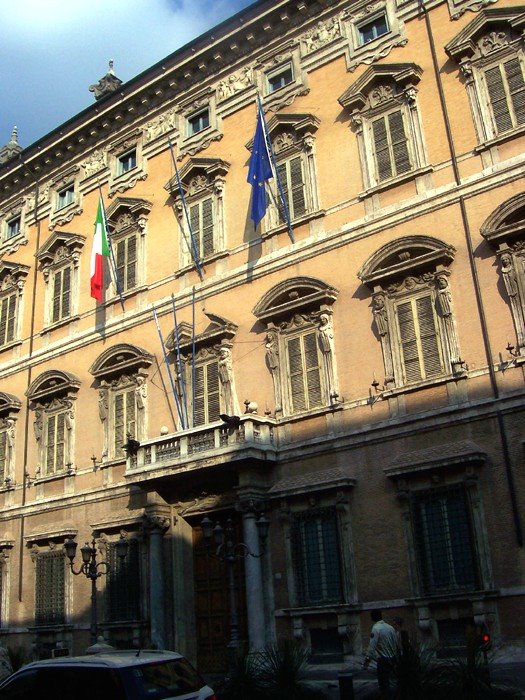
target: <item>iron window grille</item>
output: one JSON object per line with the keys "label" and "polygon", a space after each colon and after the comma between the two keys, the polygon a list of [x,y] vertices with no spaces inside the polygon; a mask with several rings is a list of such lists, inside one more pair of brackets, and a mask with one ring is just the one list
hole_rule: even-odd
{"label": "iron window grille", "polygon": [[40,626],[65,624],[65,569],[66,561],[63,551],[60,547],[59,549],[40,553],[36,560],[35,605],[35,625]]}
{"label": "iron window grille", "polygon": [[107,560],[109,567],[107,574],[107,617],[110,622],[140,620],[140,575],[139,542],[135,539],[129,539],[127,556],[123,559],[117,555],[117,542],[109,542],[107,548]]}
{"label": "iron window grille", "polygon": [[465,490],[461,483],[440,489],[412,493],[411,510],[422,589],[424,594],[434,594],[475,589],[478,585],[478,573],[469,507]]}
{"label": "iron window grille", "polygon": [[293,558],[297,597],[299,605],[316,605],[343,601],[340,546],[337,515],[334,507],[330,507],[305,511],[295,515],[292,524],[292,538]]}

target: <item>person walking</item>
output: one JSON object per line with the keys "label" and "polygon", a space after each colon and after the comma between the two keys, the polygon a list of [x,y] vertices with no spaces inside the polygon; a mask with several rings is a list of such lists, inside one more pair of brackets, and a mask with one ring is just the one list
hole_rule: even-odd
{"label": "person walking", "polygon": [[370,614],[373,624],[371,631],[369,647],[363,665],[364,669],[368,668],[371,661],[375,659],[377,670],[377,678],[379,687],[383,700],[390,700],[392,697],[391,682],[392,670],[392,664],[398,652],[399,647],[398,636],[394,627],[384,621],[382,615],[382,611],[378,609],[373,609]]}

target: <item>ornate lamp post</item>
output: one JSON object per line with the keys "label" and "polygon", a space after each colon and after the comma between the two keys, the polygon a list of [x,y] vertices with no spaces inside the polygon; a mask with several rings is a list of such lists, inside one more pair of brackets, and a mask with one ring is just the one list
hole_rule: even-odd
{"label": "ornate lamp post", "polygon": [[[90,631],[92,644],[97,643],[97,591],[96,582],[99,577],[107,574],[110,567],[109,563],[105,561],[96,561],[97,552],[95,539],[92,540],[91,545],[87,542],[81,547],[82,563],[77,571],[74,568],[74,560],[78,543],[69,538],[64,545],[65,553],[68,558],[71,571],[74,575],[84,574],[87,578],[91,580],[91,624]],[[128,542],[122,535],[116,544],[117,557],[122,561],[126,557],[128,549]]]}
{"label": "ornate lamp post", "polygon": [[214,523],[206,516],[201,522],[201,527],[205,544],[208,549],[213,542],[216,548],[213,556],[226,563],[227,569],[230,615],[230,640],[227,646],[232,656],[235,654],[239,641],[237,602],[235,592],[234,564],[237,559],[244,559],[248,557],[260,558],[263,554],[267,539],[270,523],[264,515],[260,515],[256,522],[257,529],[262,552],[258,554],[252,552],[244,542],[235,542],[234,526],[231,518],[227,520],[224,529],[219,522]]}

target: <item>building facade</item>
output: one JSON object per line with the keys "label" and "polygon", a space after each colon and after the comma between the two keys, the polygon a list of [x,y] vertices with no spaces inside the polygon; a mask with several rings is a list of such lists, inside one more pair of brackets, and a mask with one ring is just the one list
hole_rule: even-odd
{"label": "building facade", "polygon": [[[460,638],[467,622],[488,626],[495,640],[506,642],[525,638],[525,593],[523,540],[525,304],[525,58],[524,51],[525,5],[507,0],[379,1],[261,0],[125,85],[110,71],[92,90],[94,105],[23,151],[14,137],[0,153],[0,637],[3,644],[26,647],[41,658],[61,647],[80,653],[89,643],[91,581],[71,573],[64,542],[95,542],[102,575],[97,581],[99,633],[116,647],[151,645],[179,649],[206,670],[223,669],[234,620],[241,643],[256,649],[283,636],[301,639],[320,661],[360,653],[369,630],[368,610],[381,606],[387,619],[400,614],[419,635],[448,644]],[[259,94],[292,227],[290,231],[275,179],[269,180],[266,215],[256,228],[250,218],[251,187],[246,181]],[[90,259],[99,193],[105,204],[115,273],[106,282],[101,304],[89,296]],[[231,532],[238,556],[229,566],[204,541],[201,524],[205,518]],[[262,547],[257,534],[261,518],[270,521],[268,540]],[[130,545],[124,561],[116,555],[121,536]]]}

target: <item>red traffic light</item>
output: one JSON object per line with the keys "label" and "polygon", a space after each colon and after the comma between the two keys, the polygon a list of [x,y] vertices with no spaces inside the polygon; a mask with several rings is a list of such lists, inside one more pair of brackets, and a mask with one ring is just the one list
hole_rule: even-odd
{"label": "red traffic light", "polygon": [[487,643],[490,642],[490,635],[487,633],[486,633],[482,635],[482,641],[483,643]]}

